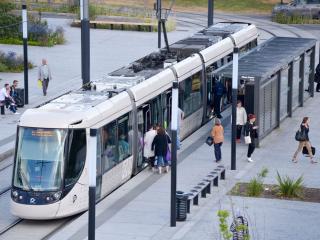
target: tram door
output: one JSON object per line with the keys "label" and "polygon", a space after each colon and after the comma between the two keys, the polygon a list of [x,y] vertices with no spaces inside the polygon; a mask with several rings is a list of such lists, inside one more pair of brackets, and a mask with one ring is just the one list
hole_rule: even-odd
{"label": "tram door", "polygon": [[164,93],[162,97],[163,115],[163,122],[160,124],[169,131],[170,131],[170,127],[169,127],[171,120],[171,110],[172,98],[172,94],[171,90],[170,90],[165,93]]}
{"label": "tram door", "polygon": [[209,67],[206,72],[206,77],[207,81],[206,91],[207,98],[206,109],[206,117],[209,118],[213,109],[213,77],[212,75],[213,67]]}
{"label": "tram door", "polygon": [[150,104],[146,104],[139,108],[137,116],[138,126],[138,142],[137,146],[138,148],[137,165],[137,169],[142,168],[145,162],[145,160],[143,156],[144,136],[145,132],[148,131],[148,130],[151,125],[151,115]]}

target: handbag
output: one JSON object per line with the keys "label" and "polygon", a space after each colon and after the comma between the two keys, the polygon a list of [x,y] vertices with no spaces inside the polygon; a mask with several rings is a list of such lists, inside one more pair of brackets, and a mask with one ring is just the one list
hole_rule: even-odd
{"label": "handbag", "polygon": [[249,136],[245,136],[244,139],[245,140],[245,144],[251,144],[251,137]]}
{"label": "handbag", "polygon": [[213,142],[213,138],[210,136],[208,136],[206,140],[206,144],[210,146],[212,146]]}
{"label": "handbag", "polygon": [[[302,152],[304,155],[309,155],[307,148],[304,146]],[[316,150],[315,147],[311,147],[312,155],[315,155]]]}
{"label": "handbag", "polygon": [[42,88],[42,81],[39,79],[38,78],[37,84],[39,88]]}
{"label": "handbag", "polygon": [[300,129],[296,132],[295,136],[295,140],[298,141],[306,141],[306,136],[304,131],[300,131],[302,130]]}

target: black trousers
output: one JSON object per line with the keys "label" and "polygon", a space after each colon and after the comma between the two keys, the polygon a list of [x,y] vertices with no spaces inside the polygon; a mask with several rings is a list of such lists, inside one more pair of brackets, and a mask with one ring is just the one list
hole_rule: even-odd
{"label": "black trousers", "polygon": [[241,138],[241,134],[243,125],[237,125],[237,137],[235,138],[240,139]]}
{"label": "black trousers", "polygon": [[47,79],[43,79],[42,83],[43,95],[46,96],[49,82],[49,78],[45,78]]}
{"label": "black trousers", "polygon": [[253,138],[251,141],[253,142],[248,145],[247,157],[250,158],[255,149],[255,144]]}
{"label": "black trousers", "polygon": [[221,104],[221,100],[222,96],[215,96],[214,99],[214,111],[217,116],[219,116],[221,112],[220,106]]}

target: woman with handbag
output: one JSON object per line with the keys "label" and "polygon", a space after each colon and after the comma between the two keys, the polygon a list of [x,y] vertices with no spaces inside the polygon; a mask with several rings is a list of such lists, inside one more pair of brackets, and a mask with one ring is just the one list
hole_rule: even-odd
{"label": "woman with handbag", "polygon": [[163,127],[159,127],[157,130],[157,134],[154,138],[153,142],[152,143],[152,150],[154,150],[155,154],[155,160],[157,163],[157,165],[159,172],[160,175],[162,171],[162,167],[166,167],[166,172],[170,171],[169,170],[169,166],[167,158],[166,159],[168,149],[168,145],[171,141]]}
{"label": "woman with handbag", "polygon": [[222,125],[220,119],[216,118],[215,121],[215,126],[212,128],[211,133],[212,139],[213,137],[214,150],[216,161],[217,163],[221,161],[222,154],[221,153],[221,147],[223,143],[224,139],[224,130]]}
{"label": "woman with handbag", "polygon": [[255,140],[258,136],[257,132],[258,126],[255,125],[256,116],[253,114],[249,114],[248,119],[249,119],[246,124],[244,129],[245,137],[245,143],[248,144],[247,159],[248,162],[253,162],[251,156],[253,153],[255,149]]}
{"label": "woman with handbag", "polygon": [[310,144],[308,133],[309,133],[309,125],[310,121],[309,117],[304,117],[300,126],[300,133],[298,138],[299,144],[297,149],[295,153],[294,154],[292,161],[293,163],[297,163],[297,155],[302,151],[303,147],[305,147],[307,148],[310,160],[311,163],[315,163],[317,162],[313,160],[314,155],[313,157],[311,146],[311,142]]}

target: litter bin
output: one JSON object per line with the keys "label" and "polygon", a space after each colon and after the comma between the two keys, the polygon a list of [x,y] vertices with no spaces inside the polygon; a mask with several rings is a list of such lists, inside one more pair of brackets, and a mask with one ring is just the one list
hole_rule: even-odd
{"label": "litter bin", "polygon": [[14,99],[16,103],[17,107],[21,108],[22,107],[24,106],[25,102],[25,92],[24,88],[17,88],[16,90],[17,94],[18,95],[14,97]]}
{"label": "litter bin", "polygon": [[176,194],[176,220],[179,221],[185,221],[187,217],[187,204],[188,196],[181,191],[177,191]]}

